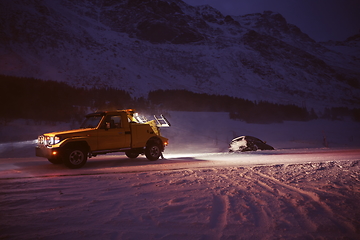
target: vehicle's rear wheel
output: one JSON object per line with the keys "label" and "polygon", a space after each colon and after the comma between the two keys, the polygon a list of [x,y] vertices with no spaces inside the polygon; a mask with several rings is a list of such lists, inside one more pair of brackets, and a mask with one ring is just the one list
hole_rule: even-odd
{"label": "vehicle's rear wheel", "polygon": [[58,158],[54,159],[49,159],[47,160],[53,164],[62,164],[63,162],[61,158]]}
{"label": "vehicle's rear wheel", "polygon": [[87,162],[87,152],[85,151],[86,150],[73,148],[74,149],[68,149],[70,150],[66,151],[65,156],[63,160],[64,164],[68,167],[73,169],[80,168]]}
{"label": "vehicle's rear wheel", "polygon": [[125,154],[128,158],[134,159],[138,157],[139,156],[139,152],[131,150],[130,151],[126,151]]}
{"label": "vehicle's rear wheel", "polygon": [[147,159],[151,161],[155,161],[158,160],[161,155],[161,149],[158,143],[154,141],[152,141],[148,143],[145,150],[145,155]]}

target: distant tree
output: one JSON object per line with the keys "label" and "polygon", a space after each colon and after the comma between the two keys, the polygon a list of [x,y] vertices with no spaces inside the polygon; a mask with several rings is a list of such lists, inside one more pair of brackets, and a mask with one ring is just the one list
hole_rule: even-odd
{"label": "distant tree", "polygon": [[200,111],[223,112],[229,112],[230,118],[245,121],[251,123],[269,123],[287,121],[306,121],[317,117],[314,111],[310,114],[305,108],[294,105],[284,105],[272,103],[266,101],[254,102],[244,99],[231,97],[224,95],[212,95],[201,93],[196,93],[185,90],[156,90],[149,93],[148,98],[151,103],[155,105],[160,106],[169,110],[186,111]]}
{"label": "distant tree", "polygon": [[37,120],[54,121],[68,121],[74,119],[79,119],[79,115],[83,116],[88,109],[121,109],[125,106],[135,104],[129,93],[125,91],[112,88],[93,88],[87,89],[74,87],[62,82],[47,81],[31,78],[26,78],[0,75],[0,119],[6,120],[10,119],[24,118]]}
{"label": "distant tree", "polygon": [[357,109],[353,109],[352,118],[354,121],[360,122],[360,110],[358,107]]}

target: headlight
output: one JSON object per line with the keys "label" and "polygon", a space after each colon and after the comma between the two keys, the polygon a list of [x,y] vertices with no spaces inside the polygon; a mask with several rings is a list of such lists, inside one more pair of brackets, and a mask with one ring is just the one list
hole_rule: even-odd
{"label": "headlight", "polygon": [[60,137],[56,136],[44,136],[46,137],[41,136],[40,138],[39,136],[38,142],[41,144],[48,145],[46,146],[58,144],[61,140]]}
{"label": "headlight", "polygon": [[43,135],[40,135],[38,138],[38,144],[45,144],[45,141],[44,143],[45,139]]}
{"label": "headlight", "polygon": [[45,137],[44,145],[52,145],[51,142],[51,137],[49,136],[45,136]]}

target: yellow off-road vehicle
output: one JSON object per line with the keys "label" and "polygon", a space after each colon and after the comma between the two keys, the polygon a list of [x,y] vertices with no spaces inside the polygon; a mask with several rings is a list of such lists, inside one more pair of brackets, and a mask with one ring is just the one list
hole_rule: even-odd
{"label": "yellow off-road vehicle", "polygon": [[154,116],[154,120],[149,121],[145,118],[140,116],[131,108],[126,110],[122,110],[99,112],[88,114],[79,129],[60,132],[47,133],[39,136],[36,148],[36,156],[47,158],[51,163],[56,164],[64,163],[68,168],[80,168],[86,163],[88,158],[103,154],[114,152],[125,152],[126,156],[130,158],[136,158],[140,154],[144,154],[151,161],[158,160],[168,143],[168,139],[160,135],[160,127],[169,127],[170,125],[166,118],[162,115],[159,117]]}

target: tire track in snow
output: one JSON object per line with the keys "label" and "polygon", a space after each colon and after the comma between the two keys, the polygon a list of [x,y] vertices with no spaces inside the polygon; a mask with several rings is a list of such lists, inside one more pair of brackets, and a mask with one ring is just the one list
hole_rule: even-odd
{"label": "tire track in snow", "polygon": [[294,187],[290,185],[284,183],[272,177],[265,175],[261,173],[254,173],[264,178],[272,181],[281,186],[285,188],[293,191],[298,193],[303,196],[305,196],[308,198],[309,198],[323,207],[323,209],[331,215],[333,215],[333,213],[332,209],[323,202],[322,202],[317,194],[313,192],[306,191],[302,189]]}
{"label": "tire track in snow", "polygon": [[[259,179],[257,180],[257,184],[265,188],[269,192],[276,198],[280,201],[282,202],[284,208],[287,209],[292,209],[292,212],[296,213],[297,219],[297,223],[301,229],[312,229],[314,232],[316,229],[316,223],[305,216],[303,211],[294,203],[295,199],[305,200],[308,199],[312,200],[311,199],[308,195],[301,194],[301,193],[297,191],[292,191],[302,197],[298,197],[290,198],[289,200],[289,196],[286,192],[288,191],[282,191],[277,184],[279,183],[277,182],[273,183],[265,182],[266,180],[269,181],[269,180],[267,177],[264,182]],[[288,190],[293,190],[292,188],[288,188],[281,185],[283,187]],[[277,223],[274,224],[277,225]]]}
{"label": "tire track in snow", "polygon": [[251,216],[252,218],[251,222],[252,221],[253,225],[255,228],[268,229],[270,228],[271,218],[271,213],[268,209],[268,208],[261,198],[255,194],[249,194],[244,198],[246,205],[250,211],[245,214],[248,214],[250,218]]}
{"label": "tire track in snow", "polygon": [[[289,185],[278,180],[270,176],[265,175],[261,173],[253,173],[265,179],[271,181],[275,184],[274,189],[281,195],[285,195],[280,189],[276,189],[276,185],[280,186],[286,189],[294,192],[302,196],[304,200],[309,199],[311,204],[303,207],[309,208],[310,206],[310,211],[316,211],[311,213],[307,212],[307,214],[311,214],[311,218],[307,215],[304,216],[304,208],[300,210],[298,205],[297,207],[291,202],[287,203],[294,206],[294,210],[298,213],[298,216],[303,216],[302,221],[299,221],[299,225],[303,228],[312,229],[315,231],[323,229],[327,229],[329,230],[335,228],[341,231],[345,232],[350,231],[354,231],[354,227],[350,224],[340,222],[338,218],[343,216],[338,216],[333,210],[330,206],[320,199],[319,195],[314,192],[308,191]],[[262,185],[265,184],[272,188],[268,183],[258,180],[258,182],[262,182]],[[319,219],[321,219],[321,224],[319,224]],[[313,210],[317,208],[319,210]]]}
{"label": "tire track in snow", "polygon": [[212,208],[209,224],[210,228],[214,230],[215,234],[213,235],[213,239],[220,239],[227,224],[227,219],[229,204],[229,200],[227,195],[213,195],[213,199]]}

